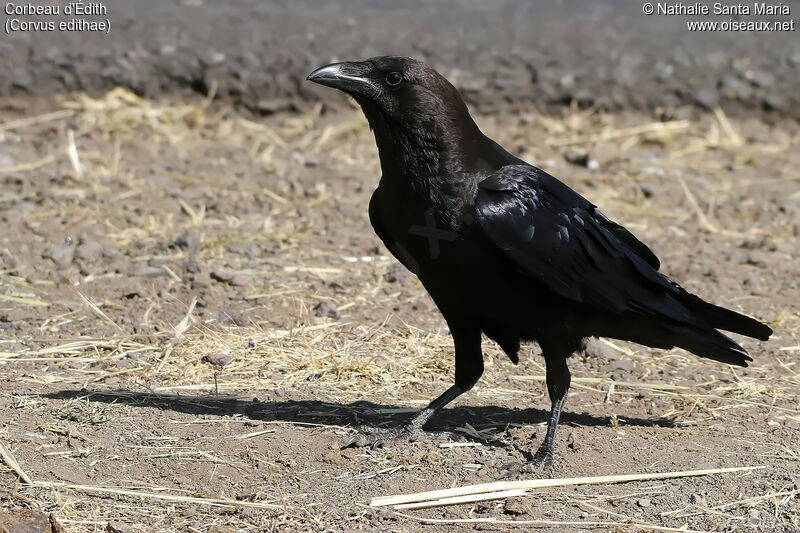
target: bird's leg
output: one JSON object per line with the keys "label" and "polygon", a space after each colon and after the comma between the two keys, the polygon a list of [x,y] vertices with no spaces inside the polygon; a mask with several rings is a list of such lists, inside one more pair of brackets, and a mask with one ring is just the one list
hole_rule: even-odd
{"label": "bird's leg", "polygon": [[543,470],[552,470],[554,461],[559,457],[555,452],[555,433],[562,409],[566,399],[566,394],[562,397],[552,402],[550,414],[545,438],[535,453],[531,464],[536,468]]}
{"label": "bird's leg", "polygon": [[546,378],[548,391],[551,402],[551,409],[547,427],[546,436],[534,456],[531,465],[535,468],[552,472],[554,460],[558,457],[554,452],[555,444],[555,435],[562,409],[567,398],[570,381],[570,373],[566,361],[566,357],[558,356],[551,359],[546,357]]}
{"label": "bird's leg", "polygon": [[434,400],[425,408],[412,417],[396,427],[390,428],[360,427],[358,434],[349,440],[343,447],[355,446],[359,447],[368,445],[374,448],[382,446],[386,441],[395,440],[413,441],[448,438],[455,440],[457,436],[450,432],[426,432],[421,428],[435,413],[462,394],[468,391],[477,383],[483,372],[483,363],[480,345],[480,330],[476,328],[460,327],[456,328],[451,325],[451,332],[454,338],[456,367],[455,372],[455,384]]}
{"label": "bird's leg", "polygon": [[548,421],[546,436],[530,462],[522,464],[518,463],[507,463],[500,468],[500,478],[516,477],[520,475],[537,471],[544,471],[548,476],[552,474],[553,465],[557,455],[554,450],[555,435],[561,412],[566,399],[570,381],[570,374],[566,364],[566,356],[551,357],[547,349],[543,347],[546,364],[546,376],[547,386],[551,402],[551,409]]}

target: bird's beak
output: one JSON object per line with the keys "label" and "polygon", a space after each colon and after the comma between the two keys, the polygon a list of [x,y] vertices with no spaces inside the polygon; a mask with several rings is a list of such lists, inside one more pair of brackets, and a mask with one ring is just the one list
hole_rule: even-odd
{"label": "bird's beak", "polygon": [[338,89],[346,93],[356,96],[374,96],[379,90],[368,77],[371,67],[368,63],[360,62],[341,62],[327,65],[320,68],[312,72],[307,78],[307,80],[326,86]]}

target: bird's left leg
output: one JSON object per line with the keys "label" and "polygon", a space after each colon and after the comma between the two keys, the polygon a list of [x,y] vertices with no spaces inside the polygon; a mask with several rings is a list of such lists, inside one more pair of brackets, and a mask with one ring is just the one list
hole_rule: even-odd
{"label": "bird's left leg", "polygon": [[455,346],[455,383],[426,407],[397,427],[391,428],[381,428],[365,427],[359,428],[359,433],[348,441],[344,447],[355,446],[367,446],[378,447],[390,440],[404,440],[411,441],[447,438],[456,439],[456,435],[450,432],[426,432],[421,428],[436,412],[473,387],[482,375],[484,369],[480,341],[480,329],[465,325],[449,323]]}
{"label": "bird's left leg", "polygon": [[555,450],[555,433],[563,407],[567,397],[571,379],[565,356],[558,354],[551,356],[545,350],[546,372],[546,380],[549,396],[551,400],[551,409],[548,421],[546,434],[544,439],[534,456],[531,465],[538,469],[552,471],[554,461],[556,457]]}

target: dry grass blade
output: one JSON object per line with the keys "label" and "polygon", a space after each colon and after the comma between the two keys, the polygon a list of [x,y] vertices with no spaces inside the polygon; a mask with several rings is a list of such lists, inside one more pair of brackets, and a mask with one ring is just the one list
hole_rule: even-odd
{"label": "dry grass blade", "polygon": [[201,206],[199,210],[196,210],[189,205],[185,200],[179,198],[178,201],[182,208],[191,219],[194,226],[202,226],[205,215],[205,206]]}
{"label": "dry grass blade", "polygon": [[175,334],[172,342],[176,342],[182,339],[184,335],[189,328],[192,320],[192,314],[197,304],[197,297],[195,296],[192,300],[189,306],[186,314],[178,324],[174,327]]}
{"label": "dry grass blade", "polygon": [[190,327],[192,320],[192,314],[197,304],[197,297],[194,296],[189,306],[186,314],[183,318],[174,328],[174,335],[172,340],[168,344],[164,351],[164,355],[161,360],[157,369],[160,372],[166,362],[169,358],[176,344],[180,342]]}
{"label": "dry grass blade", "polygon": [[743,499],[716,506],[711,509],[716,510],[722,510],[741,505],[752,505],[767,500],[774,500],[779,496],[783,497],[786,496],[793,497],[800,494],[800,490],[792,490],[788,491],[778,492],[755,497]]}
{"label": "dry grass blade", "polygon": [[395,505],[393,509],[400,510],[426,508],[476,502],[481,501],[493,500],[519,496],[524,496],[528,494],[527,490],[521,489],[512,489],[514,490],[499,491],[488,494],[472,494],[426,501]]}
{"label": "dry grass blade", "polygon": [[82,492],[115,495],[130,496],[148,499],[153,499],[183,503],[189,503],[228,507],[250,507],[264,509],[283,509],[285,506],[262,502],[256,502],[219,498],[206,498],[185,496],[116,488],[43,481],[28,482],[31,487],[73,490]]}
{"label": "dry grass blade", "polygon": [[41,307],[48,307],[50,304],[44,301],[31,298],[12,296],[0,294],[0,301],[5,301],[27,305]]}
{"label": "dry grass blade", "polygon": [[[674,393],[666,391],[656,391],[654,394],[677,396],[692,400],[705,399],[709,399],[719,401],[733,401],[734,398],[727,398],[722,396],[709,394],[690,394]],[[740,405],[745,405],[792,413],[800,413],[800,410],[796,409],[790,408],[742,399],[735,399]]]}
{"label": "dry grass blade", "polygon": [[0,169],[0,175],[8,175],[18,173],[18,172],[34,170],[52,163],[56,160],[54,156],[50,155],[37,160],[1,168]]}
{"label": "dry grass blade", "polygon": [[675,131],[687,129],[691,126],[691,122],[687,120],[681,120],[672,122],[657,122],[628,128],[611,130],[591,135],[581,135],[565,139],[557,139],[546,143],[550,146],[557,147],[578,144],[592,143],[617,139],[627,137],[667,131]]}
{"label": "dry grass blade", "polygon": [[[604,385],[619,387],[624,387],[634,389],[649,389],[670,391],[687,390],[692,390],[687,386],[675,385],[663,383],[643,382],[635,382],[613,381],[611,379],[601,378],[575,377],[570,380],[574,383],[584,383]],[[522,381],[546,381],[546,376],[542,375],[513,375],[511,379]]]}
{"label": "dry grass blade", "polygon": [[379,497],[373,498],[369,505],[373,507],[395,505],[468,495],[480,494],[484,495],[484,499],[494,499],[491,494],[501,491],[520,489],[524,490],[538,488],[593,484],[614,483],[699,476],[721,473],[726,473],[751,470],[764,468],[760,466],[739,467],[655,473],[628,474],[605,476],[549,479],[540,479],[486,483],[410,494]]}
{"label": "dry grass blade", "polygon": [[93,302],[81,293],[77,292],[78,295],[81,299],[94,313],[107,322],[116,328],[117,330],[122,331],[122,328],[117,324],[109,317]]}
{"label": "dry grass blade", "polygon": [[719,232],[719,229],[713,224],[710,221],[701,208],[697,200],[681,176],[677,176],[680,184],[689,202],[696,213],[701,224],[709,231],[713,233]]}
{"label": "dry grass blade", "polygon": [[743,145],[744,141],[742,138],[732,125],[724,112],[719,106],[714,109],[714,113],[721,127],[726,134],[732,146],[739,147]]}
{"label": "dry grass blade", "polygon": [[0,444],[0,456],[5,464],[14,471],[21,480],[26,483],[32,483],[30,478],[24,471],[14,457],[10,450],[9,451],[1,441]]}
{"label": "dry grass blade", "polygon": [[562,521],[540,520],[500,520],[493,518],[447,519],[440,519],[426,518],[395,512],[395,515],[424,523],[437,524],[491,524],[514,527],[533,526],[582,527],[590,527],[594,528],[604,526],[611,528],[633,527],[647,531],[655,531],[671,533],[707,533],[706,531],[683,528],[673,528],[631,521],[627,522],[599,521]]}
{"label": "dry grass blade", "polygon": [[76,178],[82,179],[83,175],[83,169],[80,160],[76,144],[75,143],[74,132],[70,129],[67,133],[68,144],[67,149],[67,154]]}
{"label": "dry grass blade", "polygon": [[34,125],[39,125],[54,121],[71,117],[77,113],[73,110],[60,110],[51,112],[36,116],[19,119],[6,122],[0,124],[0,131],[8,131]]}

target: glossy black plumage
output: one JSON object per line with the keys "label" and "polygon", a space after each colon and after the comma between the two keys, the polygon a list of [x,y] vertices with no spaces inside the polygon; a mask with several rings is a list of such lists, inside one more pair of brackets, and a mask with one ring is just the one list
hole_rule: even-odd
{"label": "glossy black plumage", "polygon": [[438,409],[476,384],[483,370],[480,342],[481,332],[497,342],[516,364],[521,341],[534,340],[540,344],[546,362],[548,391],[553,402],[547,435],[533,462],[548,467],[552,462],[555,431],[570,381],[566,360],[590,336],[607,336],[661,348],[681,347],[707,358],[743,366],[751,359],[744,349],[718,329],[767,340],[771,328],[744,315],[702,301],[659,272],[659,261],[650,249],[620,225],[608,219],[594,205],[554,177],[512,155],[480,132],[455,88],[429,66],[410,58],[380,57],[361,62],[338,63],[316,70],[308,79],[346,91],[360,104],[375,134],[383,175],[369,205],[370,222],[389,250],[420,279],[446,319],[456,344],[456,384],[400,429],[374,433],[364,440],[372,443],[388,437],[419,436],[422,424]]}

